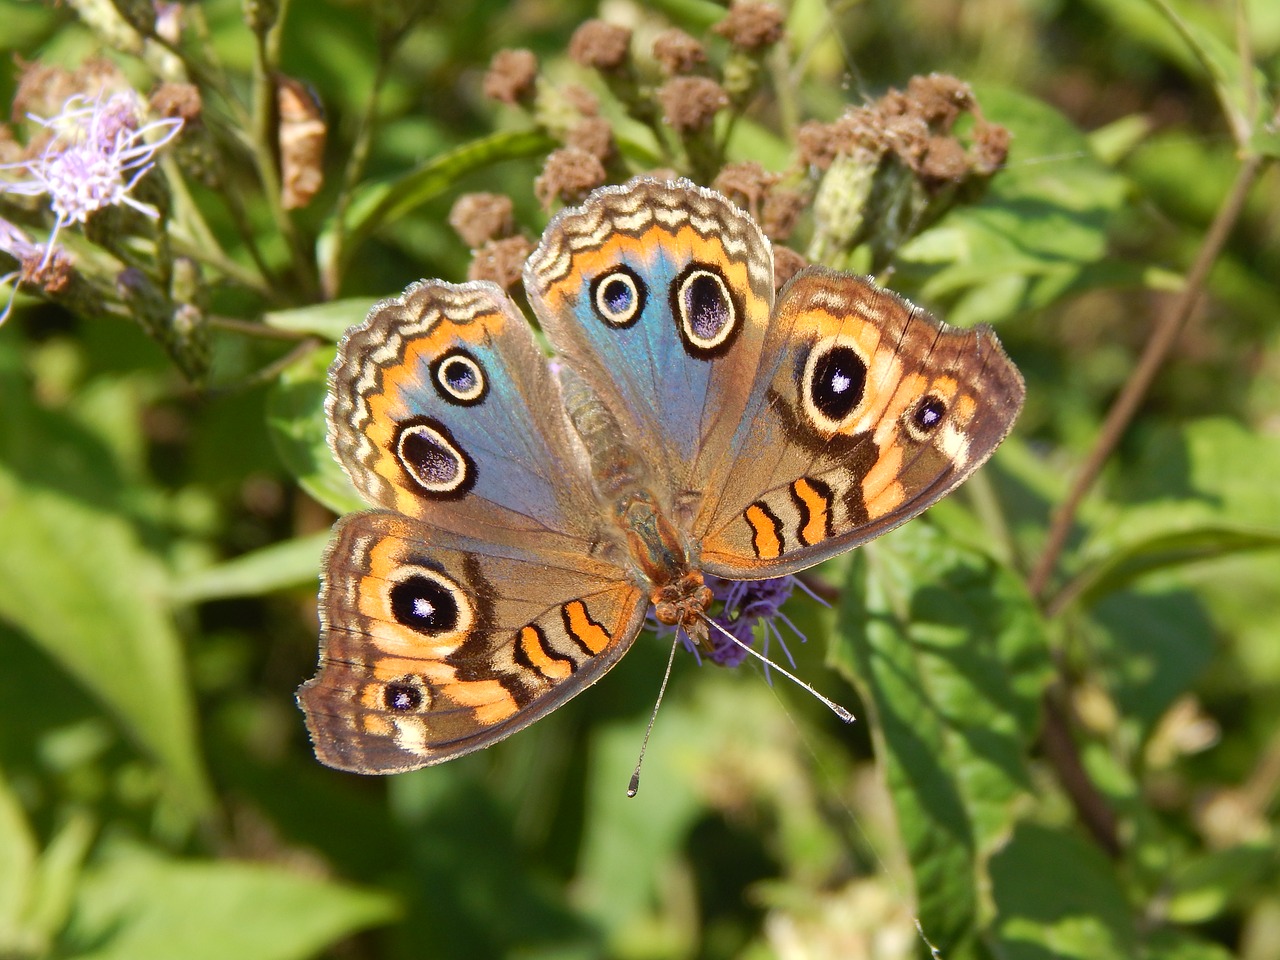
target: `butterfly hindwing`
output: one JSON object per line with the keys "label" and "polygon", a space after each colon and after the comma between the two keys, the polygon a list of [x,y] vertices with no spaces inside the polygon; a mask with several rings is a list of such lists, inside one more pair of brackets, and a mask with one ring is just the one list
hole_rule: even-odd
{"label": "butterfly hindwing", "polygon": [[952,328],[867,280],[813,266],[797,276],[780,295],[769,330],[764,362],[725,476],[705,502],[695,526],[705,570],[728,578],[747,579],[792,573],[873,538],[917,515],[962,482],[989,457],[1007,434],[1022,405],[1025,390],[1021,377],[990,330]]}
{"label": "butterfly hindwing", "polygon": [[319,674],[298,691],[318,757],[330,767],[362,773],[400,772],[432,764],[488,746],[548,713],[602,676],[627,650],[640,628],[648,601],[642,592],[620,577],[616,568],[575,551],[573,541],[540,542],[536,549],[494,545],[433,528],[418,520],[386,511],[366,511],[340,520],[328,553],[321,602],[322,633]]}

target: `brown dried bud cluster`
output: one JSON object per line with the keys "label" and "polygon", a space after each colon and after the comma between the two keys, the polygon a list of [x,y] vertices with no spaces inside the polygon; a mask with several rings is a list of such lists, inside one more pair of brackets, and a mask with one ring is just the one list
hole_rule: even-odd
{"label": "brown dried bud cluster", "polygon": [[576,203],[582,201],[590,191],[606,182],[607,176],[604,166],[596,156],[576,147],[566,147],[554,151],[548,156],[542,173],[535,179],[534,192],[545,209],[549,209],[557,199],[565,203]]}
{"label": "brown dried bud cluster", "polygon": [[726,164],[717,175],[711,186],[747,210],[758,222],[761,218],[761,214],[765,200],[770,190],[779,180],[779,175],[768,173],[758,162],[746,161]]}
{"label": "brown dried bud cluster", "polygon": [[483,92],[486,97],[509,105],[526,104],[531,101],[535,93],[538,64],[536,57],[531,51],[524,49],[505,49],[497,52],[492,59],[483,81]]}
{"label": "brown dried bud cluster", "polygon": [[93,58],[86,61],[73,71],[35,61],[24,61],[18,57],[20,75],[17,90],[14,95],[11,115],[14,122],[19,122],[30,114],[47,117],[58,114],[71,96],[91,91],[101,91],[104,95],[132,88],[127,79],[115,64],[104,58]]}
{"label": "brown dried bud cluster", "polygon": [[761,165],[753,161],[727,164],[719,173],[711,186],[746,209],[759,224],[766,236],[775,241],[785,241],[791,234],[807,203],[805,196],[793,190],[777,188],[781,176],[766,171]]}
{"label": "brown dried bud cluster", "polygon": [[200,119],[203,108],[202,97],[198,87],[193,84],[183,83],[164,83],[157,87],[149,97],[149,105],[157,115],[167,118],[182,118],[185,127]]}
{"label": "brown dried bud cluster", "polygon": [[808,261],[799,253],[787,247],[777,245],[773,247],[774,263],[774,291],[779,291],[798,273],[808,265]]}
{"label": "brown dried bud cluster", "polygon": [[703,77],[676,77],[667,81],[657,92],[657,98],[662,108],[664,117],[673,128],[683,134],[701,131],[710,124],[716,113],[729,105],[729,98],[723,88],[713,80]]}
{"label": "brown dried bud cluster", "polygon": [[578,148],[597,157],[603,163],[607,163],[614,156],[616,149],[612,127],[607,119],[597,116],[587,116],[570,129],[566,138],[566,146]]}
{"label": "brown dried bud cluster", "polygon": [[718,34],[724,37],[735,47],[750,52],[757,52],[778,42],[783,34],[784,12],[772,3],[744,0],[733,5],[726,16],[711,29]]}
{"label": "brown dried bud cluster", "polygon": [[515,289],[520,282],[524,264],[533,249],[532,243],[524,236],[513,236],[484,242],[475,252],[467,274],[469,280],[483,280],[492,281],[508,291]]}
{"label": "brown dried bud cluster", "polygon": [[[926,183],[955,182],[975,173],[987,177],[1002,165],[1008,149],[1008,130],[983,121],[970,87],[957,79],[940,73],[911,79],[906,92],[890,90],[884,97],[868,106],[853,108],[831,125],[811,121],[802,125],[797,134],[801,162],[825,170],[837,156],[865,156],[869,161],[890,153]],[[953,126],[963,113],[972,113],[977,120],[971,150],[952,134]]]}
{"label": "brown dried bud cluster", "polygon": [[706,51],[702,44],[689,34],[679,29],[673,28],[660,33],[655,39],[653,46],[653,56],[665,73],[670,76],[688,74],[707,62]]}
{"label": "brown dried bud cluster", "polygon": [[628,63],[631,34],[630,29],[595,19],[583,23],[572,35],[568,50],[569,55],[576,63],[605,72],[617,71]]}
{"label": "brown dried bud cluster", "polygon": [[480,192],[464,194],[455,201],[448,217],[448,223],[471,249],[479,248],[488,241],[511,235],[515,230],[513,204],[509,196]]}
{"label": "brown dried bud cluster", "polygon": [[579,84],[566,84],[561,91],[566,100],[571,104],[578,113],[585,117],[590,117],[598,115],[600,110],[600,102],[597,96],[586,88]]}

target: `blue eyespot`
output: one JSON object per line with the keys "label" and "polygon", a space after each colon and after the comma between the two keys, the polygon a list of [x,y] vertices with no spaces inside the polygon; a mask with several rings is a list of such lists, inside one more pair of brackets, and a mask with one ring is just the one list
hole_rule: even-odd
{"label": "blue eyespot", "polygon": [[439,395],[448,402],[455,405],[470,406],[480,403],[488,393],[488,382],[480,362],[463,348],[453,348],[432,362],[431,367],[433,382]]}
{"label": "blue eyespot", "polygon": [[917,405],[911,415],[910,422],[913,428],[912,432],[916,439],[922,439],[933,431],[941,422],[946,412],[946,404],[942,399],[934,395],[926,395]]}
{"label": "blue eyespot", "polygon": [[671,296],[673,312],[678,322],[682,341],[692,355],[705,359],[718,355],[726,349],[739,328],[739,307],[719,269],[709,265],[693,263],[673,283]]}
{"label": "blue eyespot", "polygon": [[591,303],[598,317],[611,327],[624,328],[634,324],[643,311],[647,295],[644,281],[630,268],[619,265],[594,280],[591,285]]}

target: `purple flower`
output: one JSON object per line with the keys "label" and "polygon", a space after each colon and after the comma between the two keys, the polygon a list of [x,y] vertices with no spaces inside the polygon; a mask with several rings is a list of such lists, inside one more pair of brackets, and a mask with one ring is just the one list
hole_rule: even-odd
{"label": "purple flower", "polygon": [[[724,666],[738,666],[748,655],[742,645],[755,646],[756,624],[764,623],[763,652],[767,655],[770,640],[777,640],[789,660],[794,664],[778,626],[779,621],[784,624],[803,642],[806,638],[780,609],[797,586],[814,596],[799,580],[792,576],[750,581],[732,581],[706,574],[705,582],[721,605],[720,611],[709,619],[734,639],[713,628],[709,634],[710,650],[708,654],[713,661]],[[696,656],[699,650],[685,634],[685,644]],[[671,628],[656,624],[660,633]]]}
{"label": "purple flower", "polygon": [[766,656],[770,639],[776,639],[790,662],[792,659],[777,625],[777,620],[783,622],[803,641],[804,637],[791,621],[780,610],[799,581],[792,576],[750,581],[734,581],[708,576],[707,581],[715,597],[723,602],[722,610],[711,619],[735,638],[737,643],[715,630],[709,634],[712,646],[711,659],[724,666],[737,666],[748,656],[741,645],[754,645],[756,623],[764,623],[764,651]]}
{"label": "purple flower", "polygon": [[[0,241],[0,248],[14,256],[25,266],[16,277],[19,283],[46,269],[53,255],[58,234],[64,225],[85,222],[90,215],[108,206],[124,205],[155,219],[160,215],[154,208],[131,197],[130,192],[154,164],[155,153],[174,138],[184,122],[178,117],[140,124],[141,106],[135,93],[128,91],[92,98],[79,93],[69,98],[58,115],[45,119],[33,115],[29,117],[54,134],[39,155],[32,159],[0,166],[0,171],[22,171],[27,178],[8,182],[0,180],[0,192],[26,196],[47,196],[56,219],[39,264],[33,269],[26,268],[26,257],[13,252],[18,249],[13,227]],[[9,314],[7,306],[0,321]]]}

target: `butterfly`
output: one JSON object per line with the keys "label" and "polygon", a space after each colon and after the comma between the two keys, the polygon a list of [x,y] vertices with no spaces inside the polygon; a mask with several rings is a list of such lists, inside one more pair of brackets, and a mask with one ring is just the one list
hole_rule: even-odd
{"label": "butterfly", "polygon": [[791,574],[871,540],[924,511],[984,463],[1010,430],[1024,400],[1023,380],[990,329],[954,329],[866,279],[812,265],[795,276],[775,298],[772,248],[753,219],[720,194],[691,183],[640,178],[601,189],[553,219],[523,269],[524,291],[553,353],[549,358],[519,308],[495,283],[422,281],[377,306],[342,339],[330,372],[329,445],[370,508],[338,520],[324,563],[319,672],[297,692],[319,760],[334,768],[362,773],[404,772],[481,749],[534,722],[600,679],[629,650],[652,606],[656,619],[702,638],[711,594],[703,575],[747,581]]}

